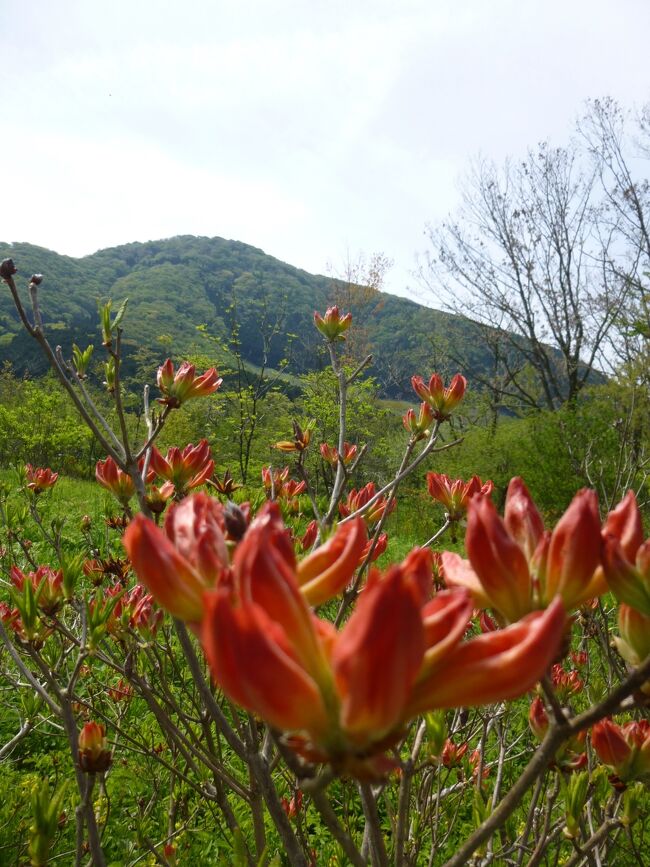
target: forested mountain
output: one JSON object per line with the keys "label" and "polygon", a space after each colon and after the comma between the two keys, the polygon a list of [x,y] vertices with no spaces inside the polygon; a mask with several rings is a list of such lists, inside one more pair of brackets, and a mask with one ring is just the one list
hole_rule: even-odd
{"label": "forested mountain", "polygon": [[[356,351],[361,355],[371,351],[374,360],[370,371],[380,382],[385,396],[402,397],[410,393],[409,377],[416,372],[425,375],[444,364],[449,347],[453,347],[452,357],[463,358],[458,367],[469,377],[486,369],[490,355],[473,333],[472,322],[382,292],[356,292],[354,287],[292,267],[251,246],[222,238],[179,236],[170,239],[119,246],[76,259],[25,243],[0,244],[0,258],[12,257],[19,270],[17,283],[28,304],[26,285],[32,273],[42,273],[41,308],[52,342],[57,342],[57,331],[66,354],[72,342],[98,345],[98,302],[112,298],[115,305],[128,296],[124,343],[129,357],[126,373],[150,373],[167,354],[178,360],[192,354],[218,364],[226,359],[215,338],[226,342],[236,327],[243,357],[249,364],[261,364],[265,337],[276,327],[267,347],[269,365],[278,366],[289,356],[288,373],[302,373],[320,367],[320,338],[312,323],[313,313],[344,297],[349,302],[360,336]],[[10,361],[16,372],[37,375],[45,371],[45,361],[31,339],[22,331],[8,291],[0,299],[0,363]]]}

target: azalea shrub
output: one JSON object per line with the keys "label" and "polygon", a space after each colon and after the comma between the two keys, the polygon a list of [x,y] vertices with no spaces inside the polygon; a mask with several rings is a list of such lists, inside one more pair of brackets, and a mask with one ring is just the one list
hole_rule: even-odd
{"label": "azalea shrub", "polygon": [[[501,515],[490,478],[454,479],[439,470],[456,439],[453,424],[470,386],[462,375],[414,374],[412,384],[418,402],[402,418],[403,452],[390,478],[355,484],[368,444],[351,440],[346,397],[365,367],[348,365],[344,345],[353,318],[335,307],[314,315],[338,388],[339,424],[335,436],[319,443],[317,420],[297,418],[283,438],[269,444],[271,457],[257,485],[244,484],[205,439],[159,449],[157,441],[172,413],[219,390],[219,371],[167,360],[158,368],[156,400],[144,391],[144,435],[137,444],[124,418],[121,339],[126,306],[101,310],[105,378],[102,384],[88,382],[89,349],[76,348],[70,361],[51,348],[38,311],[39,274],[29,281],[30,312],[24,306],[10,259],[0,268],[28,334],[42,346],[62,387],[105,455],[96,463],[96,485],[114,504],[100,515],[89,515],[83,493],[63,503],[66,519],[52,517],[62,480],[56,467],[28,464],[2,496],[0,674],[5,700],[0,729],[6,793],[0,842],[4,863],[182,864],[401,865],[437,864],[642,863],[650,770],[650,540],[645,540],[640,502],[631,490],[611,509],[602,509],[594,490],[577,491],[559,521],[547,522],[520,477],[510,480]],[[420,502],[443,505],[441,527],[402,557],[392,557],[394,515],[404,506],[404,482],[427,471]],[[92,388],[111,396],[117,423],[113,428],[99,410]],[[327,486],[314,484],[313,461],[322,461]]]}

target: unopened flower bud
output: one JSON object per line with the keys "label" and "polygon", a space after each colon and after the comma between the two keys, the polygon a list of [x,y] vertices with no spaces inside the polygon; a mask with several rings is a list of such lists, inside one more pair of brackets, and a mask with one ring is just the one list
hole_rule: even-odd
{"label": "unopened flower bud", "polygon": [[78,755],[80,768],[88,773],[103,773],[111,764],[112,756],[107,743],[104,726],[95,722],[87,722],[83,727],[79,735],[78,744]]}
{"label": "unopened flower bud", "polygon": [[233,502],[229,500],[224,510],[224,520],[226,529],[228,534],[232,540],[237,541],[242,539],[247,529],[248,524],[245,513]]}
{"label": "unopened flower bud", "polygon": [[33,274],[30,279],[30,283],[36,286],[42,285],[41,284],[43,280],[43,275],[41,274]]}
{"label": "unopened flower bud", "polygon": [[342,316],[337,305],[328,308],[324,316],[317,312],[314,313],[314,323],[318,329],[328,341],[333,342],[345,340],[344,333],[350,327],[352,320],[352,315],[348,313]]}
{"label": "unopened flower bud", "polygon": [[542,741],[545,736],[548,729],[549,722],[545,707],[541,697],[537,696],[532,701],[529,711],[529,725],[535,737],[538,741]]}
{"label": "unopened flower bud", "polygon": [[14,264],[13,259],[8,258],[0,262],[0,277],[5,280],[7,280],[17,273],[17,269]]}

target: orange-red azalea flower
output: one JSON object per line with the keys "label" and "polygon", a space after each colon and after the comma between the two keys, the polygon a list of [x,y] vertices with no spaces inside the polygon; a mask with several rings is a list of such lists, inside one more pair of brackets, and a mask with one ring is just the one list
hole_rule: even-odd
{"label": "orange-red azalea flower", "polygon": [[449,386],[445,388],[442,378],[434,372],[426,386],[421,376],[413,376],[411,380],[412,386],[420,399],[431,406],[434,418],[441,421],[447,419],[463,398],[467,387],[467,381],[462,375],[457,374],[453,377]]}
{"label": "orange-red azalea flower", "polygon": [[55,484],[59,475],[48,468],[35,468],[29,463],[25,465],[25,473],[28,484],[26,486],[37,494],[52,488]]}
{"label": "orange-red azalea flower", "polygon": [[158,369],[157,378],[157,384],[164,397],[160,398],[159,402],[173,408],[178,408],[188,400],[214,393],[223,382],[215,368],[208,369],[204,374],[197,376],[195,366],[187,362],[183,362],[176,372],[170,359],[167,359],[163,365]]}
{"label": "orange-red azalea flower", "polygon": [[444,505],[447,512],[448,520],[455,521],[462,519],[465,515],[469,501],[475,494],[490,495],[493,489],[493,481],[482,483],[480,478],[475,475],[466,483],[459,479],[453,481],[445,474],[431,472],[427,474],[428,491],[431,497]]}
{"label": "orange-red azalea flower", "polygon": [[105,733],[105,727],[101,724],[94,722],[86,722],[78,737],[78,758],[81,769],[89,773],[96,773],[105,771],[111,765],[112,755],[109,749]]}
{"label": "orange-red azalea flower", "polygon": [[189,444],[182,450],[176,447],[171,447],[164,458],[156,447],[152,447],[150,463],[151,470],[158,476],[172,483],[175,487],[177,497],[182,497],[189,491],[205,483],[211,476],[214,470],[214,462],[211,457],[210,447],[207,440],[203,439],[196,446]]}
{"label": "orange-red azalea flower", "polygon": [[97,481],[114,495],[123,506],[127,506],[129,501],[135,495],[135,486],[130,476],[119,468],[113,458],[109,456],[103,461],[98,461],[96,465],[95,474]]}
{"label": "orange-red azalea flower", "polygon": [[[299,585],[301,565],[296,569],[293,552],[275,505],[265,506],[234,554],[232,581],[206,593],[201,639],[215,680],[233,700],[294,736],[289,742],[306,756],[321,756],[361,774],[362,758],[381,753],[411,717],[431,708],[478,704],[522,694],[536,682],[552,661],[561,640],[566,618],[561,600],[512,627],[460,644],[473,611],[469,594],[461,589],[443,591],[430,599],[432,580],[430,551],[417,550],[383,576],[373,571],[347,624],[338,632],[329,622],[315,618]],[[335,558],[335,548],[342,547],[353,563],[352,530],[340,539],[334,536],[327,553],[317,551],[304,561],[303,577]]]}
{"label": "orange-red azalea flower", "polygon": [[338,306],[335,305],[328,308],[324,316],[317,312],[314,313],[314,323],[323,336],[330,342],[340,341],[345,339],[344,334],[349,328],[352,322],[352,317],[351,312],[341,316]]}
{"label": "orange-red azalea flower", "polygon": [[601,761],[610,767],[619,778],[624,781],[639,780],[650,781],[650,723],[646,720],[626,723],[622,726],[617,725],[610,719],[604,719],[593,726],[591,734],[592,745]]}
{"label": "orange-red azalea flower", "polygon": [[[323,442],[320,446],[320,452],[323,459],[332,466],[336,467],[340,457],[337,448]],[[342,462],[346,466],[353,461],[357,454],[358,447],[347,442],[344,443],[344,449],[342,457]]]}
{"label": "orange-red azalea flower", "polygon": [[[365,507],[372,500],[376,493],[375,482],[369,482],[362,488],[358,490],[352,489],[349,493],[345,502],[339,504],[339,512],[343,517],[347,517]],[[393,499],[389,502],[386,497],[382,496],[368,507],[363,516],[370,526],[378,523],[387,509],[390,513],[396,508],[396,500]]]}
{"label": "orange-red azalea flower", "polygon": [[492,502],[487,497],[475,497],[468,505],[466,544],[469,563],[453,553],[443,552],[443,567],[447,584],[451,586],[466,586],[472,593],[478,606],[496,609],[507,622],[514,622],[535,609],[546,606],[559,594],[568,611],[605,591],[605,584],[599,567],[601,560],[600,522],[595,491],[579,491],[552,533],[545,531],[538,511],[521,479],[513,479],[508,489],[504,521],[499,517]]}

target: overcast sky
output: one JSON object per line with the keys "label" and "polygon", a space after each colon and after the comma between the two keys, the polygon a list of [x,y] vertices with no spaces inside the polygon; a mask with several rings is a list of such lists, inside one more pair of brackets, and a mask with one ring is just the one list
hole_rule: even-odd
{"label": "overcast sky", "polygon": [[283,260],[313,272],[325,273],[328,261],[340,268],[348,251],[382,252],[396,261],[386,288],[402,295],[411,284],[416,252],[425,249],[424,227],[455,208],[458,178],[478,152],[499,161],[545,138],[564,144],[585,99],[610,94],[630,107],[650,100],[650,0],[302,0],[55,0],[0,0],[2,153],[2,208],[0,240],[33,242],[70,255],[82,255],[106,246],[185,234],[216,235],[248,242]]}

